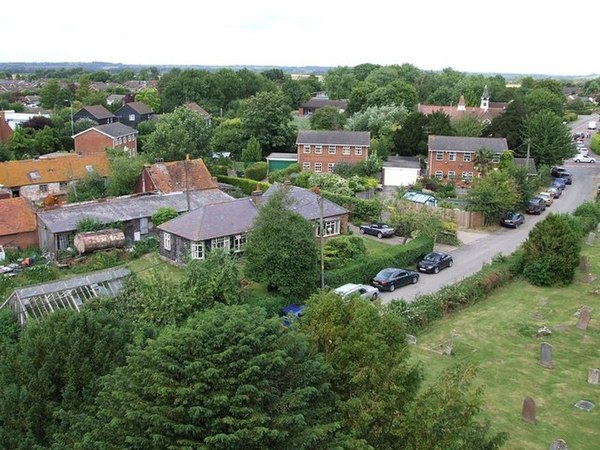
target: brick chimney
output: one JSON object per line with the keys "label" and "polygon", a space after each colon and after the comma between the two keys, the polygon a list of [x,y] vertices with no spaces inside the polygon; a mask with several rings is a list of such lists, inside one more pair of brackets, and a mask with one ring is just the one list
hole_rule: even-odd
{"label": "brick chimney", "polygon": [[251,194],[251,198],[253,202],[257,205],[259,205],[262,201],[262,197],[263,193],[261,189],[260,188],[259,184],[257,184],[256,188]]}

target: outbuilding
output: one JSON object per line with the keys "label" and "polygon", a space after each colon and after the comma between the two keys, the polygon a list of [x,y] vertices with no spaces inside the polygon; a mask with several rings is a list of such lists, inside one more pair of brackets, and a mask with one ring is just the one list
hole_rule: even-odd
{"label": "outbuilding", "polygon": [[418,157],[409,157],[391,156],[383,164],[381,176],[381,184],[385,186],[405,186],[413,184],[417,181],[421,173],[421,169],[420,162]]}

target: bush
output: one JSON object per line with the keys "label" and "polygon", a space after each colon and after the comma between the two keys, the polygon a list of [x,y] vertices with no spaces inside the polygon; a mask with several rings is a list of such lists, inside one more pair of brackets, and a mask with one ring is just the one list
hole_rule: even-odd
{"label": "bush", "polygon": [[88,232],[97,231],[103,229],[104,225],[98,220],[94,218],[88,217],[83,217],[78,221],[76,226],[77,228],[77,232]]}
{"label": "bush", "polygon": [[366,255],[366,247],[363,238],[356,236],[338,236],[327,240],[324,246],[324,253],[325,267],[328,269],[336,268],[360,257]]}
{"label": "bush", "polygon": [[217,176],[218,181],[224,183],[240,188],[245,195],[249,195],[256,190],[257,186],[264,192],[270,187],[270,184],[245,178],[234,177],[224,176]]}
{"label": "bush", "polygon": [[350,212],[350,221],[378,222],[383,210],[383,205],[378,199],[368,200],[355,197],[330,193],[332,192],[322,191],[323,197],[349,210]]}
{"label": "bush", "polygon": [[267,172],[267,162],[255,162],[246,167],[244,175],[247,178],[258,181],[265,179]]}
{"label": "bush", "polygon": [[156,226],[160,225],[164,223],[177,217],[179,213],[174,208],[168,207],[159,207],[156,211],[151,217],[153,225]]}
{"label": "bush", "polygon": [[145,254],[152,252],[158,248],[158,243],[157,239],[153,237],[148,238],[137,242],[133,245],[133,249],[132,255],[134,258],[138,258]]}

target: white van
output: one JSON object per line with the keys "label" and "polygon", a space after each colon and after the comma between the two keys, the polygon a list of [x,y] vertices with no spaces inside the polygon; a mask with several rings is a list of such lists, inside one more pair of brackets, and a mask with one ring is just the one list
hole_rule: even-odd
{"label": "white van", "polygon": [[595,121],[589,121],[588,125],[588,129],[591,130],[595,130],[597,127],[597,122]]}

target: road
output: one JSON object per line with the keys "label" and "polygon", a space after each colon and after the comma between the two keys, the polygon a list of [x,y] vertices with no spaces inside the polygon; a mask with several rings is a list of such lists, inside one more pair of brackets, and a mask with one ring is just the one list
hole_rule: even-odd
{"label": "road", "polygon": [[439,274],[421,274],[419,282],[414,285],[410,285],[397,289],[394,293],[380,292],[381,303],[385,304],[400,298],[408,302],[414,301],[415,297],[419,295],[432,293],[447,285],[455,283],[479,271],[485,263],[489,263],[496,254],[510,255],[526,240],[530,230],[550,212],[559,213],[568,213],[574,211],[578,205],[587,200],[593,200],[599,180],[600,163],[592,164],[578,164],[570,160],[564,164],[573,175],[573,184],[568,186],[559,199],[555,199],[553,205],[540,215],[526,215],[524,224],[517,229],[502,229],[455,249],[449,251],[455,262],[453,267],[442,270]]}

